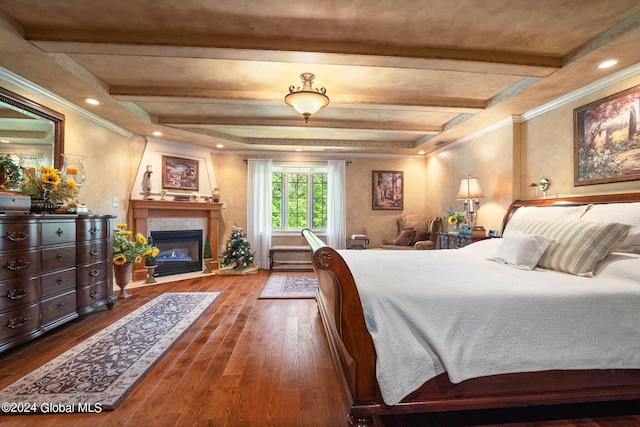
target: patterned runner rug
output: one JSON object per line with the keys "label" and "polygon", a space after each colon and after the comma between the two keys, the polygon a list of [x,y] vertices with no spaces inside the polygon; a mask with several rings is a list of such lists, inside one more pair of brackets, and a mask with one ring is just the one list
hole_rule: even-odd
{"label": "patterned runner rug", "polygon": [[218,296],[219,292],[179,292],[162,294],[71,349],[0,391],[0,402],[4,402],[0,413],[100,412],[114,409],[176,341],[211,304]]}
{"label": "patterned runner rug", "polygon": [[272,272],[259,298],[264,299],[289,298],[315,298],[315,292],[318,286],[315,274],[314,272]]}

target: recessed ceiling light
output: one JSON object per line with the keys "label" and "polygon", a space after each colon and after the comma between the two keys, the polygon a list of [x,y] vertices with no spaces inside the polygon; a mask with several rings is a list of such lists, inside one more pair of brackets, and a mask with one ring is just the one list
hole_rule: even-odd
{"label": "recessed ceiling light", "polygon": [[2,143],[10,143],[10,141],[5,139],[1,140],[0,141]]}
{"label": "recessed ceiling light", "polygon": [[420,155],[424,155],[425,153],[425,151],[419,151],[418,154]]}
{"label": "recessed ceiling light", "polygon": [[94,105],[98,105],[101,103],[97,100],[92,98],[86,98],[86,100],[85,101],[89,104]]}
{"label": "recessed ceiling light", "polygon": [[613,59],[602,62],[598,67],[598,68],[602,69],[609,68],[617,64],[618,61],[614,59]]}
{"label": "recessed ceiling light", "polygon": [[302,151],[302,148],[297,148],[294,150],[298,152]]}
{"label": "recessed ceiling light", "polygon": [[225,146],[222,144],[218,144],[217,143],[216,148],[222,148]]}
{"label": "recessed ceiling light", "polygon": [[162,136],[162,132],[158,131],[154,131],[151,133],[155,136]]}

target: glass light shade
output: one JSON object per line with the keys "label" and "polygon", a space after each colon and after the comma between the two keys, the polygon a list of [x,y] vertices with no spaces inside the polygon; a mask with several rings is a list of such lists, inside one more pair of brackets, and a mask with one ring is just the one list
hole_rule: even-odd
{"label": "glass light shade", "polygon": [[478,199],[485,198],[480,186],[479,181],[477,177],[469,177],[461,180],[461,182],[457,198],[462,200],[471,199]]}
{"label": "glass light shade", "polygon": [[303,115],[311,115],[317,113],[322,108],[329,104],[329,98],[325,95],[319,92],[305,91],[299,91],[297,92],[290,93],[285,96],[285,102],[292,107],[299,113]]}
{"label": "glass light shade", "polygon": [[87,157],[81,155],[69,154],[62,154],[64,161],[61,170],[61,174],[64,179],[74,179],[74,180],[78,186],[82,184],[86,180],[86,176],[83,164],[83,160]]}

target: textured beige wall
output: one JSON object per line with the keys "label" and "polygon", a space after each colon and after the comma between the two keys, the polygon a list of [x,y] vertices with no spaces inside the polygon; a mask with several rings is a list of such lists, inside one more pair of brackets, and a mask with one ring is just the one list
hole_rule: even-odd
{"label": "textured beige wall", "polygon": [[[371,246],[378,246],[382,239],[392,239],[396,238],[395,219],[402,214],[428,212],[424,194],[427,184],[423,157],[390,156],[390,158],[347,157],[342,160],[352,161],[346,169],[347,183],[346,195],[347,199],[347,235],[358,233],[365,227],[371,240]],[[219,240],[222,245],[227,239],[234,224],[246,228],[247,224],[247,167],[244,160],[250,156],[211,154],[219,188],[223,194],[222,198],[227,207],[223,209]],[[404,211],[388,210],[372,210],[372,170],[385,170],[404,171],[405,185]],[[305,241],[298,235],[290,237],[273,237],[274,244],[304,245]],[[309,160],[297,155],[292,155],[290,159]]]}
{"label": "textured beige wall", "polygon": [[[589,103],[640,84],[640,76],[636,76],[591,94],[554,110],[532,119],[524,124],[522,133],[523,149],[522,185],[525,186],[545,176],[552,182],[547,193],[547,198],[575,195],[582,195],[625,192],[640,190],[640,181],[635,181],[574,187],[573,182],[574,169],[573,164],[573,110]],[[535,198],[535,193],[529,194],[529,198]]]}
{"label": "textured beige wall", "polygon": [[427,158],[427,180],[434,184],[427,187],[426,197],[429,207],[436,215],[445,216],[449,208],[458,211],[464,211],[463,201],[455,200],[461,180],[469,175],[478,177],[484,194],[486,198],[481,200],[477,224],[489,229],[499,229],[503,216],[514,197],[513,184],[513,166],[519,161],[517,157],[519,140],[517,136],[519,125],[507,125],[471,141],[457,145]]}

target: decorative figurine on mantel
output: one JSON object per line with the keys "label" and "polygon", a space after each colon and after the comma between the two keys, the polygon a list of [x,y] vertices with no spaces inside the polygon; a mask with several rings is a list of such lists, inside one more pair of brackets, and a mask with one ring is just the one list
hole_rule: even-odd
{"label": "decorative figurine on mantel", "polygon": [[142,184],[142,191],[144,196],[143,199],[146,200],[155,200],[150,196],[152,187],[151,182],[151,174],[153,173],[152,169],[152,165],[147,165],[146,170],[143,177]]}

